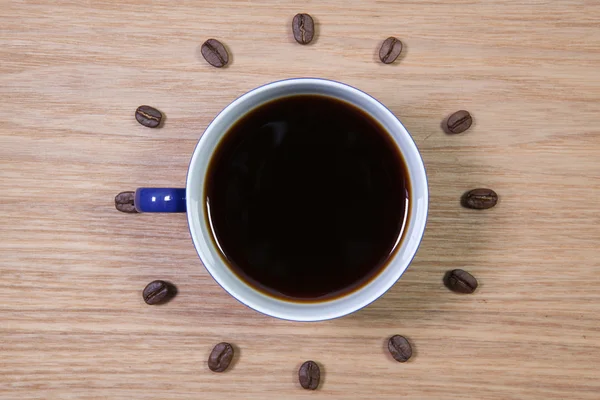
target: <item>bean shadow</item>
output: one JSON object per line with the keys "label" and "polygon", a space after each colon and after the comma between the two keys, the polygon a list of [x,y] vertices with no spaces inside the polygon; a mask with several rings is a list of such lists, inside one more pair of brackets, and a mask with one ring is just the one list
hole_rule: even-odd
{"label": "bean shadow", "polygon": [[230,370],[234,370],[240,360],[242,355],[242,351],[240,347],[235,344],[231,343],[231,345],[234,351],[234,355],[232,359],[231,363],[226,372]]}
{"label": "bean shadow", "polygon": [[162,116],[161,120],[159,124],[156,128],[156,129],[160,129],[163,128],[167,120],[167,114],[161,110],[158,110],[161,112]]}
{"label": "bean shadow", "polygon": [[167,289],[167,295],[163,300],[158,303],[154,304],[154,306],[164,306],[172,301],[179,294],[179,290],[178,289],[172,282],[168,281],[164,281],[166,285]]}

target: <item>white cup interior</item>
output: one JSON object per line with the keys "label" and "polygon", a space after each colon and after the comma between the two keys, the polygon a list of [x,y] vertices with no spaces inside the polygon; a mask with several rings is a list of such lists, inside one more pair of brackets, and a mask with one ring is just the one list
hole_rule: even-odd
{"label": "white cup interior", "polygon": [[[428,209],[428,187],[424,164],[417,148],[409,133],[391,111],[369,95],[357,89],[338,82],[320,79],[300,78],[270,83],[247,93],[234,101],[221,112],[207,128],[197,144],[190,163],[186,186],[187,215],[191,236],[200,258],[211,275],[223,288],[242,303],[262,313],[279,318],[297,321],[314,321],[330,319],[349,314],[371,303],[383,294],[399,279],[414,257],[424,233]],[[410,198],[410,214],[401,243],[383,271],[363,287],[342,297],[315,303],[292,302],[272,297],[255,290],[237,277],[225,263],[215,245],[205,214],[204,180],[211,156],[223,136],[237,120],[254,108],[264,103],[278,98],[298,94],[319,94],[335,97],[358,106],[379,121],[392,137],[400,149],[406,164],[411,185]]]}

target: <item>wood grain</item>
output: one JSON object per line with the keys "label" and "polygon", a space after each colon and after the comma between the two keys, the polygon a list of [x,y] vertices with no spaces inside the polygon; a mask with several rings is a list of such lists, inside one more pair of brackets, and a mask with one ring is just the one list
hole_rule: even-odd
{"label": "wood grain", "polygon": [[[301,10],[293,1],[16,1],[6,0],[0,14],[0,137],[1,189],[0,399],[368,399],[598,399],[600,388],[600,260],[597,253],[600,234],[600,1],[473,1],[306,1]],[[420,251],[405,276],[380,300],[352,316],[321,323],[293,323],[265,317],[236,302],[213,281],[199,262],[189,237],[184,215],[125,215],[114,210],[114,194],[141,186],[183,186],[190,154],[209,121],[232,100],[252,88],[276,79],[309,75],[340,80],[375,95],[402,120],[421,149],[428,171],[431,195],[430,221]],[[177,283],[180,294],[167,306],[145,306],[140,292],[148,281],[161,278]],[[445,270],[463,267],[479,278],[480,288],[472,297],[450,293],[441,284]],[[460,208],[459,197],[466,189],[491,186],[501,195],[498,207],[481,212]],[[210,373],[205,362],[213,345],[224,340],[237,344],[235,366],[225,374]],[[210,36],[227,44],[233,63],[220,71],[204,63],[198,48]],[[317,39],[309,46],[296,45],[290,31],[291,19],[298,12],[312,13],[317,24]],[[323,382],[318,392],[303,392],[297,381],[296,369],[309,358],[322,364]],[[469,132],[456,136],[444,135],[439,126],[443,118],[457,109],[469,109],[476,121]],[[396,332],[410,338],[416,354],[407,364],[396,363],[385,352],[385,340]],[[141,103],[157,107],[167,115],[164,127],[154,131],[138,125],[132,114]],[[376,62],[379,43],[393,34],[406,44],[401,59],[391,66]]]}

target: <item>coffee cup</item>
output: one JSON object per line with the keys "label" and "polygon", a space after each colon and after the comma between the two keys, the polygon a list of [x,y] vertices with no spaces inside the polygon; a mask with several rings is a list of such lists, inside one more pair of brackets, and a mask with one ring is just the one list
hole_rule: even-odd
{"label": "coffee cup", "polygon": [[[187,175],[186,188],[138,188],[135,194],[135,206],[138,212],[186,212],[191,238],[199,256],[206,269],[218,284],[240,302],[261,313],[278,318],[296,321],[318,321],[340,317],[357,311],[379,298],[400,278],[414,258],[424,233],[428,212],[428,186],[426,173],[420,153],[409,133],[396,116],[380,102],[362,91],[342,83],[324,79],[298,78],[269,83],[248,92],[232,102],[212,121],[200,138],[191,158]],[[235,124],[254,110],[266,104],[292,96],[323,96],[347,103],[379,124],[388,133],[390,146],[401,155],[410,187],[407,191],[407,201],[400,233],[388,258],[377,273],[355,288],[334,296],[324,296],[306,301],[268,294],[239,275],[219,244],[210,217],[210,205],[207,201],[207,187],[204,183],[207,179],[213,157],[227,134]]]}

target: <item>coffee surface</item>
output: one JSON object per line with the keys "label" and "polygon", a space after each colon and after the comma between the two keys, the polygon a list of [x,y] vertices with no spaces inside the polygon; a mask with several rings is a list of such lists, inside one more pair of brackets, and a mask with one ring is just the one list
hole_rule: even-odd
{"label": "coffee surface", "polygon": [[316,95],[297,95],[276,100],[257,107],[239,120],[225,135],[210,161],[205,187],[208,219],[216,242],[231,269],[246,282],[263,292],[276,297],[302,301],[318,300],[343,295],[365,284],[382,269],[400,240],[408,206],[410,188],[404,162],[395,144],[383,127],[370,116],[351,104],[333,98]]}

